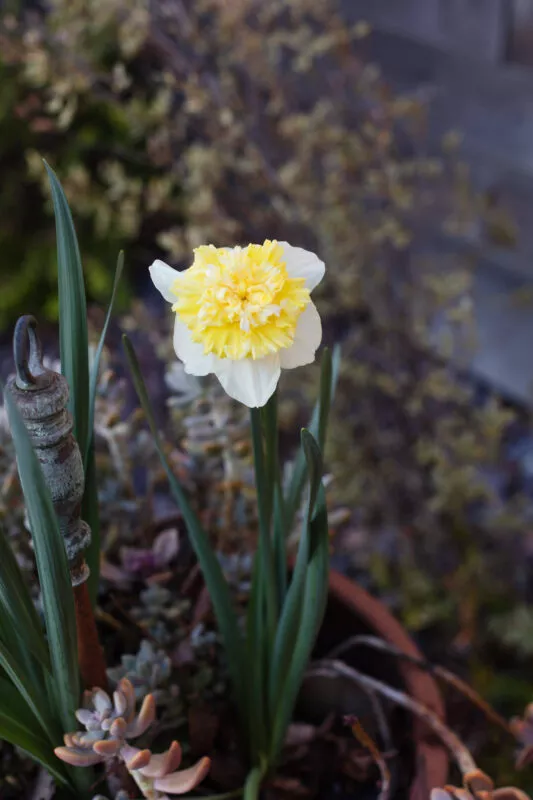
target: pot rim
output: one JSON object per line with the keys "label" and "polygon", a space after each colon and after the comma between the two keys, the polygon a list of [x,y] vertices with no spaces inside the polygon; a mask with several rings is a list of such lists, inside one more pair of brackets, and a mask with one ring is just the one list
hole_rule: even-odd
{"label": "pot rim", "polygon": [[[334,570],[330,570],[329,591],[332,596],[355,614],[377,632],[381,638],[409,656],[419,659],[424,659],[422,654],[400,622],[392,615],[385,605],[352,580]],[[413,731],[415,742],[415,774],[409,793],[410,800],[428,800],[430,789],[446,784],[449,765],[449,756],[445,747],[421,719],[413,717]],[[434,712],[440,719],[445,720],[445,708],[440,691],[433,677],[426,671],[406,660],[398,659],[398,670],[405,684],[408,694]]]}

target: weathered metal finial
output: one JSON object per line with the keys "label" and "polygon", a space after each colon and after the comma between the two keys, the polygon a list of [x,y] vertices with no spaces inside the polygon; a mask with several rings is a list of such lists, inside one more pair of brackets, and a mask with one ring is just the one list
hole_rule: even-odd
{"label": "weathered metal finial", "polygon": [[33,316],[22,316],[18,321],[15,328],[13,346],[16,375],[8,379],[8,389],[13,396],[23,418],[52,497],[54,507],[65,544],[73,586],[83,583],[89,575],[89,569],[84,558],[84,551],[90,542],[91,534],[89,526],[80,519],[81,505],[84,489],[84,469],[80,451],[72,432],[73,423],[71,415],[66,409],[69,393],[67,381],[64,377],[43,365],[41,344],[36,330],[37,322]]}
{"label": "weathered metal finial", "polygon": [[42,346],[36,331],[37,323],[36,318],[28,314],[19,318],[15,327],[13,339],[13,352],[16,371],[16,384],[19,389],[33,390],[49,384],[51,376],[47,375],[50,371],[46,370],[42,362]]}

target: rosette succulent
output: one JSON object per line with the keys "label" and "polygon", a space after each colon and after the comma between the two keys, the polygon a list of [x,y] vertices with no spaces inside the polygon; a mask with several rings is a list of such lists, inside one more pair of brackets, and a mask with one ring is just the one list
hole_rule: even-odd
{"label": "rosette succulent", "polygon": [[57,757],[74,766],[89,766],[115,759],[122,760],[146,800],[169,800],[168,795],[177,795],[189,792],[206,777],[210,764],[209,758],[203,758],[190,768],[179,771],[182,755],[179,742],[173,741],[168,750],[161,754],[154,754],[148,749],[140,749],[129,744],[129,740],[135,739],[143,734],[155,720],[155,700],[152,694],[145,696],[138,714],[136,710],[136,701],[134,687],[128,679],[121,679],[111,699],[106,692],[98,688],[84,694],[84,705],[76,713],[77,720],[85,727],[85,731],[69,733],[64,736],[64,746],[54,749]]}

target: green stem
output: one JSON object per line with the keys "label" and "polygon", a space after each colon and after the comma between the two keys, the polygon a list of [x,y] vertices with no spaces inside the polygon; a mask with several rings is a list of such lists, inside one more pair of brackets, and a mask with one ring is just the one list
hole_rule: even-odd
{"label": "green stem", "polygon": [[264,768],[260,766],[255,766],[248,774],[244,788],[244,800],[258,800],[261,784],[264,774]]}
{"label": "green stem", "polygon": [[[265,457],[263,430],[261,412],[257,409],[251,409],[251,427],[259,521],[259,537],[252,589],[252,602],[250,608],[248,632],[248,652],[250,675],[250,685],[257,699],[249,709],[249,724],[250,730],[259,723],[262,729],[256,733],[257,743],[264,742],[269,735],[270,725],[268,699],[268,690],[270,679],[270,655],[273,651],[276,632],[276,597],[274,565],[272,555],[271,526],[273,487],[270,480],[271,466],[267,472]],[[264,750],[257,748],[252,757],[255,764]]]}
{"label": "green stem", "polygon": [[252,408],[251,413],[251,425],[258,507],[260,534],[260,539],[258,548],[261,573],[266,578],[262,582],[264,589],[264,600],[266,612],[268,637],[268,642],[274,643],[276,620],[276,606],[274,566],[272,556],[271,530],[272,502],[274,487],[271,481],[271,469],[267,473],[263,440],[263,429],[260,410]]}

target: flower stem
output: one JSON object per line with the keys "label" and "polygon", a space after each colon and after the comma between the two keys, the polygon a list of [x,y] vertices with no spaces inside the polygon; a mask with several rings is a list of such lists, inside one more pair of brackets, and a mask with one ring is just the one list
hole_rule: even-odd
{"label": "flower stem", "polygon": [[262,767],[256,766],[248,774],[244,788],[244,800],[257,800],[259,793],[264,771]]}
{"label": "flower stem", "polygon": [[[263,445],[263,428],[260,410],[251,408],[252,441],[259,516],[260,536],[258,551],[260,561],[261,573],[263,577],[264,597],[266,608],[268,639],[269,644],[273,645],[276,622],[276,604],[274,567],[272,555],[271,523],[274,489],[274,483],[271,475],[272,469],[267,470],[266,466],[265,451]],[[272,450],[272,442],[267,442],[267,452]]]}

